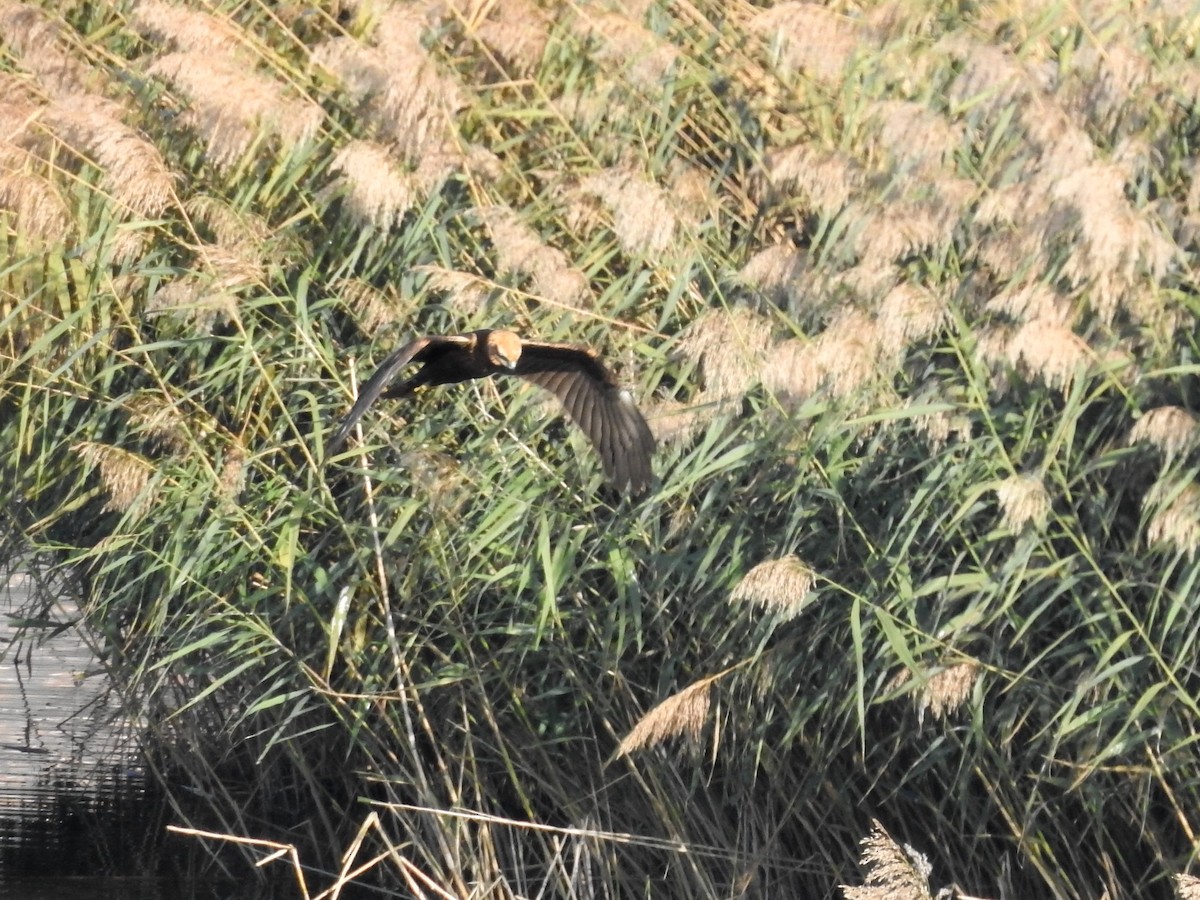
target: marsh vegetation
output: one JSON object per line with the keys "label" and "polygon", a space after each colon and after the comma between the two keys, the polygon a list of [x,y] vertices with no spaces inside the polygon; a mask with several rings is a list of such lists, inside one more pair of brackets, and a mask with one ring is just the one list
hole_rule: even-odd
{"label": "marsh vegetation", "polygon": [[[179,825],[294,845],[302,864],[417,896],[927,897],[944,887],[973,897],[1192,897],[1200,776],[1197,428],[1200,16],[1189,4],[626,3],[439,2],[0,2],[0,491],[24,539],[87,577],[87,615],[128,704],[146,724],[147,759],[179,801]],[[487,327],[598,347],[637,399],[659,441],[656,488],[638,503],[612,496],[586,443],[530,390],[487,380],[372,409],[357,453],[324,467],[321,450],[372,364],[410,337]]]}

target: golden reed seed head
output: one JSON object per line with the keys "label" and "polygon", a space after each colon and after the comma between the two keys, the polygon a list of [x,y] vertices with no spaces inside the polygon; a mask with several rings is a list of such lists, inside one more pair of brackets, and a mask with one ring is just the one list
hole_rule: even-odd
{"label": "golden reed seed head", "polygon": [[871,43],[873,36],[868,28],[853,18],[812,3],[786,2],[755,14],[748,22],[749,31],[759,34],[771,49],[778,52],[780,65],[788,69],[797,69],[828,85],[839,85],[846,66],[863,45]]}
{"label": "golden reed seed head", "polygon": [[600,45],[595,55],[597,62],[617,69],[631,82],[645,91],[660,92],[669,74],[682,54],[674,44],[666,43],[656,34],[623,13],[602,11],[591,5],[576,6],[577,14],[571,21],[572,30],[581,37],[597,39]]}
{"label": "golden reed seed head", "polygon": [[312,139],[324,120],[324,111],[313,100],[294,94],[288,86],[235,57],[197,51],[181,51],[160,56],[148,69],[150,74],[164,79],[188,98],[191,107],[185,121],[207,141],[207,157],[218,167],[229,168],[243,157],[257,137],[263,133],[276,137],[286,146]]}
{"label": "golden reed seed head", "polygon": [[1150,546],[1165,542],[1173,545],[1178,551],[1186,553],[1189,559],[1193,559],[1200,544],[1200,487],[1191,481],[1181,487],[1175,482],[1158,482],[1148,492],[1143,502],[1143,510],[1156,510],[1147,525],[1146,540]]}
{"label": "golden reed seed head", "polygon": [[0,210],[9,212],[15,220],[16,232],[39,243],[50,244],[68,240],[74,232],[72,213],[56,187],[49,181],[38,176],[16,170],[0,173]]}
{"label": "golden reed seed head", "polygon": [[1178,874],[1174,876],[1174,884],[1176,895],[1179,900],[1200,900],[1200,878],[1185,874]]}
{"label": "golden reed seed head", "polygon": [[[827,217],[832,217],[847,205],[862,183],[864,175],[860,167],[853,159],[838,151],[831,151],[809,144],[797,144],[769,153],[764,161],[769,192],[772,196],[792,198],[795,194],[815,211]],[[759,194],[768,193],[760,189]]]}
{"label": "golden reed seed head", "polygon": [[1033,320],[1020,326],[1012,337],[1006,349],[1010,363],[1027,374],[1040,378],[1047,386],[1061,390],[1064,394],[1068,393],[1076,377],[1086,372],[1094,360],[1094,353],[1084,340],[1069,329],[1055,323]]}
{"label": "golden reed seed head", "polygon": [[942,719],[959,708],[971,695],[980,672],[980,665],[972,660],[947,667],[929,678],[924,686],[914,697],[918,712],[918,717],[922,720],[926,709],[937,719]]}
{"label": "golden reed seed head", "polygon": [[576,308],[586,308],[592,301],[590,283],[584,274],[571,265],[569,257],[562,251],[543,242],[535,230],[522,221],[518,213],[507,206],[495,206],[480,210],[480,214],[488,230],[497,254],[497,268],[504,273],[525,275],[531,279],[533,291],[539,296],[560,304]]}
{"label": "golden reed seed head", "polygon": [[816,579],[815,571],[793,554],[785,557],[760,563],[750,570],[733,590],[730,596],[730,603],[752,603],[767,610],[778,612],[786,619],[795,618],[806,606]]}
{"label": "golden reed seed head", "polygon": [[87,441],[74,444],[73,449],[88,465],[99,468],[101,482],[109,497],[104,509],[119,512],[129,512],[137,503],[143,511],[146,507],[146,490],[155,468],[151,462],[140,455],[109,445]]}
{"label": "golden reed seed head", "polygon": [[705,402],[738,399],[761,377],[763,361],[771,340],[771,321],[747,308],[710,309],[695,319],[679,336],[676,352],[679,357],[696,362],[702,375],[704,386],[702,396]]}
{"label": "golden reed seed head", "polygon": [[1035,475],[1013,475],[1000,482],[996,489],[997,497],[1001,507],[1003,524],[1008,529],[1015,532],[1021,530],[1027,523],[1039,528],[1045,524],[1051,509],[1051,504],[1049,494],[1041,478]]}
{"label": "golden reed seed head", "polygon": [[157,147],[121,121],[125,111],[120,104],[91,95],[76,94],[56,100],[45,109],[41,118],[49,130],[79,156],[94,163],[104,172],[106,189],[125,213],[134,218],[158,218],[174,198],[174,177]]}
{"label": "golden reed seed head", "polygon": [[1149,443],[1161,452],[1169,463],[1178,455],[1191,451],[1200,443],[1200,419],[1190,411],[1176,406],[1163,406],[1145,412],[1135,423],[1129,433],[1127,441],[1130,445],[1143,442]]}
{"label": "golden reed seed head", "polygon": [[336,185],[343,193],[345,209],[362,224],[385,230],[400,224],[404,215],[416,199],[412,179],[390,155],[386,147],[372,141],[354,140],[340,149],[330,166],[330,171],[342,174]]}
{"label": "golden reed seed head", "polygon": [[129,20],[134,29],[144,36],[154,39],[158,46],[172,45],[183,50],[213,52],[225,54],[235,51],[246,45],[246,34],[230,20],[217,15],[158,0],[137,0],[129,12]]}
{"label": "golden reed seed head", "polygon": [[579,191],[599,198],[611,215],[613,230],[624,250],[631,255],[640,256],[662,253],[669,247],[675,236],[677,221],[670,199],[664,190],[650,180],[619,169],[608,169],[583,178],[579,185]]}
{"label": "golden reed seed head", "polygon": [[658,746],[668,739],[680,736],[685,737],[693,747],[699,747],[704,727],[709,713],[714,679],[710,677],[695,683],[662,701],[638,720],[631,731],[621,741],[617,751],[618,758],[643,748]]}
{"label": "golden reed seed head", "polygon": [[845,900],[933,900],[927,883],[933,867],[926,857],[911,847],[902,847],[894,841],[880,822],[874,819],[870,835],[861,841],[863,851],[859,862],[866,873],[864,886],[841,886]]}

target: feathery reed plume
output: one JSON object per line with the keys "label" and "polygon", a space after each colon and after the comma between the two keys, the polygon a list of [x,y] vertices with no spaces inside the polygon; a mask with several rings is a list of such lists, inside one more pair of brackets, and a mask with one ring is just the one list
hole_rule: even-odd
{"label": "feathery reed plume", "polygon": [[927,882],[933,868],[926,857],[911,847],[898,845],[878,820],[873,820],[871,834],[860,842],[863,849],[860,864],[866,871],[865,885],[859,887],[842,885],[845,900],[933,900]]}
{"label": "feathery reed plume", "polygon": [[1185,874],[1176,874],[1174,877],[1174,887],[1178,900],[1200,900],[1200,878]]}
{"label": "feathery reed plume", "polygon": [[782,2],[752,16],[747,24],[749,30],[763,36],[778,50],[780,62],[784,67],[797,69],[829,85],[839,85],[844,71],[857,50],[874,42],[874,37],[865,26],[842,14],[814,3],[796,2]]}
{"label": "feathery reed plume", "polygon": [[110,511],[129,512],[137,504],[141,512],[146,509],[145,498],[146,490],[155,469],[152,463],[142,456],[113,446],[91,441],[83,441],[75,444],[72,449],[88,466],[99,468],[102,485],[110,497],[103,509]]}
{"label": "feathery reed plume", "polygon": [[843,214],[852,222],[857,222],[855,248],[858,259],[900,261],[924,251],[945,247],[951,243],[957,219],[951,212],[932,202],[896,199],[876,208],[869,208],[864,204],[852,202]]}
{"label": "feathery reed plume", "polygon": [[578,188],[581,192],[598,197],[611,214],[613,229],[625,252],[636,255],[651,255],[661,253],[669,246],[675,235],[677,220],[668,195],[657,185],[642,177],[617,169],[609,169],[583,178]]}
{"label": "feathery reed plume", "polygon": [[39,83],[51,93],[67,93],[102,89],[104,78],[102,73],[84,63],[72,35],[46,13],[35,6],[15,0],[0,0],[0,31],[4,44],[19,55],[23,67],[35,75]]}
{"label": "feathery reed plume", "polygon": [[1062,272],[1075,285],[1090,285],[1092,306],[1105,321],[1111,321],[1120,307],[1123,296],[1134,284],[1141,272],[1156,282],[1167,273],[1178,252],[1174,242],[1151,221],[1137,212],[1124,196],[1125,172],[1115,164],[1085,166],[1074,171],[1055,182],[1050,191],[1050,197],[1077,213],[1081,239],[1075,243]]}
{"label": "feathery reed plume", "polygon": [[1003,526],[1012,531],[1019,531],[1025,524],[1030,523],[1039,528],[1044,525],[1050,513],[1051,505],[1049,494],[1041,478],[1035,475],[1012,475],[998,483],[996,489],[997,497],[1001,507]]}
{"label": "feathery reed plume", "polygon": [[572,306],[581,307],[590,303],[590,286],[585,275],[571,265],[566,254],[556,248],[546,245],[532,228],[522,221],[512,208],[498,206],[481,210],[481,216],[490,234],[497,253],[497,267],[501,272],[523,274],[531,278],[535,294]]}
{"label": "feathery reed plume", "polygon": [[127,403],[125,407],[134,429],[173,452],[180,452],[190,445],[190,433],[184,418],[174,403],[170,402],[157,392],[146,390],[135,394]]}
{"label": "feathery reed plume", "polygon": [[865,307],[872,308],[882,302],[883,298],[900,285],[908,275],[904,269],[890,260],[878,258],[865,258],[855,265],[835,273],[828,278],[825,284],[826,303],[836,302],[841,299],[843,289],[860,300]]}
{"label": "feathery reed plume", "polygon": [[777,302],[795,305],[810,284],[808,252],[799,249],[789,242],[772,245],[756,253],[741,269],[740,275],[747,283],[756,287]]}
{"label": "feathery reed plume", "polygon": [[860,310],[850,308],[839,314],[815,340],[807,343],[792,338],[775,345],[767,356],[762,378],[764,385],[783,401],[802,401],[824,386],[833,397],[845,398],[871,384],[878,384],[887,379],[899,361],[898,357],[884,342],[879,320]]}
{"label": "feathery reed plume", "polygon": [[861,185],[864,175],[856,162],[837,151],[826,151],[809,144],[797,144],[768,154],[764,161],[765,171],[770,189],[769,195],[761,198],[768,201],[796,193],[815,211],[830,218],[849,203],[850,198]]}
{"label": "feathery reed plume", "polygon": [[218,476],[217,491],[220,496],[231,502],[236,502],[245,485],[248,454],[245,448],[240,444],[235,444],[227,451]]}
{"label": "feathery reed plume", "polygon": [[603,11],[592,6],[584,5],[577,8],[577,16],[572,22],[573,30],[584,37],[595,37],[600,45],[595,57],[599,62],[618,66],[628,75],[631,82],[646,90],[659,90],[680,56],[679,49],[663,41],[654,33],[621,13]]}
{"label": "feathery reed plume", "polygon": [[710,676],[694,683],[662,701],[640,718],[633,728],[620,742],[616,756],[621,757],[640,749],[657,746],[669,739],[678,736],[684,736],[693,748],[699,747],[704,726],[710,710],[711,691],[717,676]]}
{"label": "feathery reed plume", "polygon": [[189,51],[203,51],[230,54],[242,47],[245,41],[244,33],[231,21],[213,14],[158,0],[137,0],[130,11],[130,24],[142,35],[153,39],[161,48],[169,45]]}
{"label": "feathery reed plume", "polygon": [[1073,306],[1069,299],[1042,282],[1010,285],[986,302],[986,310],[994,312],[1000,312],[1018,322],[1036,320],[1067,328],[1073,318]]}
{"label": "feathery reed plume", "polygon": [[1176,482],[1161,481],[1155,484],[1147,494],[1143,502],[1143,509],[1156,509],[1147,526],[1146,537],[1150,546],[1165,542],[1172,544],[1180,551],[1186,553],[1189,559],[1193,559],[1200,544],[1200,487],[1191,481],[1181,485]]}
{"label": "feathery reed plume", "polygon": [[1068,393],[1076,377],[1087,370],[1094,358],[1094,353],[1084,340],[1069,329],[1055,323],[1032,320],[1020,326],[1012,336],[1006,349],[1010,364],[1028,374],[1041,378],[1049,387],[1060,389],[1064,394]]}
{"label": "feathery reed plume", "polygon": [[382,9],[375,20],[372,46],[365,45],[350,37],[336,38],[314,47],[313,59],[340,79],[353,99],[360,101],[364,112],[399,149],[406,161],[416,165],[431,148],[441,149],[453,145],[451,124],[455,113],[466,106],[465,90],[453,77],[443,75],[422,44],[422,37],[428,26],[428,11],[419,6],[394,4]]}
{"label": "feathery reed plume", "polygon": [[398,226],[416,197],[412,178],[393,162],[386,148],[372,141],[354,140],[343,147],[333,160],[329,170],[342,174],[335,187],[343,192],[346,208],[359,222],[383,229]]}
{"label": "feathery reed plume", "polygon": [[878,142],[889,152],[899,165],[923,172],[940,179],[943,175],[942,166],[963,143],[965,130],[961,123],[953,123],[924,104],[906,100],[885,100],[872,104],[869,114],[876,124],[878,131]]}
{"label": "feathery reed plume", "polygon": [[207,145],[206,156],[219,168],[230,168],[242,159],[260,133],[272,134],[287,147],[311,139],[325,118],[321,107],[305,97],[294,95],[286,85],[234,58],[200,51],[180,51],[161,56],[149,68],[149,74],[163,78],[190,100],[190,109],[184,121],[204,137]]}
{"label": "feathery reed plume", "polygon": [[990,119],[998,115],[1007,107],[1034,94],[1042,92],[1042,87],[1034,72],[1007,50],[1001,47],[963,38],[956,34],[940,42],[941,49],[960,61],[961,69],[948,88],[948,98],[954,107],[982,107],[985,117]]}
{"label": "feathery reed plume", "polygon": [[[481,5],[463,0],[455,0],[454,5],[458,13],[466,19],[467,33],[473,35],[489,48],[517,75],[526,75],[535,69],[541,60],[549,39],[552,20],[548,13],[530,0],[498,0],[492,3]],[[481,11],[484,17],[480,20],[478,15]]]}
{"label": "feathery reed plume", "polygon": [[647,410],[647,421],[657,441],[686,443],[692,439],[698,431],[714,419],[719,409],[719,404],[715,403],[700,402],[692,404],[681,403],[676,401],[663,401]]}
{"label": "feathery reed plume", "polygon": [[28,239],[32,239],[39,243],[50,244],[67,240],[73,232],[72,212],[55,186],[45,179],[19,171],[0,172],[0,210],[7,211],[15,221],[14,232]]}
{"label": "feathery reed plume", "polygon": [[360,328],[368,335],[372,335],[385,325],[391,324],[399,320],[401,316],[400,304],[386,293],[357,278],[345,278],[333,285],[333,289],[353,312]]}
{"label": "feathery reed plume", "polygon": [[794,555],[788,555],[779,559],[766,561],[755,566],[745,575],[731,593],[730,603],[752,603],[769,611],[779,612],[783,619],[787,620],[797,617],[808,604],[806,603],[817,577],[811,568]]}
{"label": "feathery reed plume", "polygon": [[[957,441],[964,442],[971,440],[971,422],[967,416],[948,410],[940,410],[913,416],[913,425],[917,431],[925,436],[931,449],[938,450],[945,446],[953,435]],[[909,407],[948,402],[932,391],[911,395],[904,404]]]}
{"label": "feathery reed plume", "polygon": [[971,660],[946,667],[928,678],[925,684],[914,696],[914,701],[917,707],[919,721],[923,722],[924,715],[927,709],[937,719],[942,719],[956,710],[970,697],[980,672],[980,667],[977,661]]}
{"label": "feathery reed plume", "polygon": [[1151,444],[1163,454],[1168,465],[1177,455],[1189,452],[1200,445],[1200,419],[1190,411],[1176,406],[1164,406],[1147,411],[1139,418],[1130,431],[1127,441],[1130,445],[1142,442]]}
{"label": "feathery reed plume", "polygon": [[58,138],[80,156],[93,162],[104,172],[106,186],[113,199],[133,218],[157,218],[168,207],[173,196],[173,176],[157,147],[121,121],[124,110],[119,104],[93,95],[72,94],[54,101],[43,112],[41,120]]}
{"label": "feathery reed plume", "polygon": [[1092,42],[1085,42],[1079,49],[1074,60],[1078,77],[1071,80],[1070,85],[1079,85],[1079,96],[1073,105],[1099,128],[1107,132],[1123,120],[1134,119],[1130,126],[1139,127],[1147,105],[1137,103],[1142,88],[1154,78],[1154,67],[1151,61],[1129,45],[1127,37],[1113,35],[1104,41],[1103,48]]}
{"label": "feathery reed plume", "polygon": [[882,301],[877,316],[881,346],[885,353],[893,355],[901,354],[912,344],[926,340],[937,334],[946,324],[948,313],[944,297],[925,287],[911,283],[903,283],[891,290]]}
{"label": "feathery reed plume", "polygon": [[740,399],[760,375],[763,360],[771,339],[771,324],[769,320],[746,308],[709,310],[698,317],[679,335],[676,352],[679,357],[694,361],[703,375],[702,397],[707,401],[715,400]]}
{"label": "feathery reed plume", "polygon": [[486,306],[491,293],[498,288],[495,283],[476,274],[434,266],[420,266],[413,269],[428,276],[430,289],[445,295],[447,304],[468,314],[478,312]]}

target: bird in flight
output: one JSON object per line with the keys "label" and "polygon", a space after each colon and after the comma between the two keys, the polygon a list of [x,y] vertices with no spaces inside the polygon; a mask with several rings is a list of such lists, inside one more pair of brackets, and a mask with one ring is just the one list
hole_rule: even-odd
{"label": "bird in flight", "polygon": [[[464,335],[421,337],[391,352],[364,384],[359,397],[325,449],[326,459],[339,449],[353,427],[378,397],[404,398],[422,386],[455,383],[502,374],[514,374],[553,393],[598,451],[607,477],[622,491],[627,487],[635,496],[645,491],[652,481],[651,458],[655,442],[652,434],[628,391],[621,388],[593,349],[577,345],[523,340],[512,331],[483,329]],[[415,373],[394,387],[387,387],[404,367],[413,362],[424,363]]]}

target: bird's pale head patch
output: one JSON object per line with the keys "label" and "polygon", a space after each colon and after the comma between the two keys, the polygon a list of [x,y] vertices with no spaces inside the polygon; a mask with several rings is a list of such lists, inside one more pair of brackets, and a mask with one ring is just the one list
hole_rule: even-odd
{"label": "bird's pale head patch", "polygon": [[510,369],[514,369],[521,355],[521,342],[519,337],[513,332],[501,330],[491,332],[488,338],[487,354],[490,362],[495,365]]}

